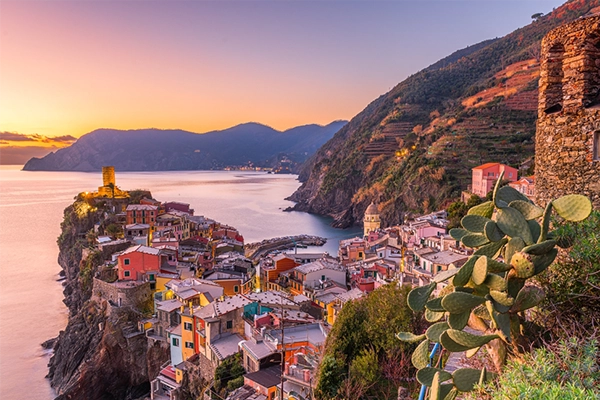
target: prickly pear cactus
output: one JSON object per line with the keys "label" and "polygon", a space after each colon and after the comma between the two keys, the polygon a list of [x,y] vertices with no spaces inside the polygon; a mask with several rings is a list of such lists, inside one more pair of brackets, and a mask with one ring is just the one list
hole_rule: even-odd
{"label": "prickly pear cactus", "polygon": [[[447,352],[467,352],[467,356],[472,356],[484,346],[499,370],[503,364],[508,345],[518,340],[521,334],[522,312],[538,305],[545,298],[542,288],[526,283],[529,279],[545,270],[554,260],[558,252],[553,234],[549,229],[552,210],[567,221],[581,221],[588,217],[592,210],[592,204],[587,197],[579,195],[568,195],[552,201],[545,209],[538,207],[518,191],[508,186],[500,187],[502,174],[497,181],[492,200],[472,208],[461,222],[462,228],[450,229],[450,235],[467,247],[474,248],[474,253],[462,267],[436,275],[431,284],[413,289],[407,297],[408,306],[415,311],[425,311],[425,318],[430,322],[436,322],[422,336],[402,331],[396,335],[401,341],[420,342],[412,357],[413,364],[418,369],[417,378],[420,383],[429,387],[430,399],[452,400],[461,392],[472,390],[474,386],[494,378],[494,374],[487,371],[467,368],[457,370],[452,374],[428,364],[430,344],[438,341]],[[452,289],[441,297],[430,298],[437,285],[445,280]],[[480,333],[475,335],[464,330],[468,326]]]}

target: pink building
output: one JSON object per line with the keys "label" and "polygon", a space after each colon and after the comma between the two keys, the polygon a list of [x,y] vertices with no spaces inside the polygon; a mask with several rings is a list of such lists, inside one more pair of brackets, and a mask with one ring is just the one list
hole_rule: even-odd
{"label": "pink building", "polygon": [[510,186],[522,193],[529,198],[532,199],[535,197],[535,176],[531,176],[527,177],[522,177],[519,181],[509,183]]}
{"label": "pink building", "polygon": [[487,163],[474,168],[472,169],[472,193],[484,198],[488,192],[492,190],[498,178],[503,171],[504,175],[503,179],[512,182],[516,181],[518,172],[517,169],[508,166],[500,163]]}

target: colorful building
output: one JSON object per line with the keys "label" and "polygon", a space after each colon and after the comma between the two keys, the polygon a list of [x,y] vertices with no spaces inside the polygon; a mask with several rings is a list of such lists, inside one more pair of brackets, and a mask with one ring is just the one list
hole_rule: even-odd
{"label": "colorful building", "polygon": [[159,249],[140,245],[130,247],[117,256],[118,280],[147,280],[155,283],[157,274],[161,272],[161,267],[168,264],[168,256]]}
{"label": "colorful building", "polygon": [[515,189],[523,194],[530,199],[533,200],[535,199],[535,176],[531,176],[527,177],[523,177],[517,181],[508,184]]}
{"label": "colorful building", "polygon": [[372,202],[367,208],[365,212],[363,220],[364,230],[364,237],[367,237],[371,231],[372,232],[377,231],[381,225],[379,212],[377,206]]}
{"label": "colorful building", "polygon": [[516,181],[518,172],[517,169],[511,167],[500,163],[487,163],[472,169],[472,192],[480,197],[485,197],[489,191],[493,189],[496,182],[502,172],[504,172],[503,179],[512,182]]}

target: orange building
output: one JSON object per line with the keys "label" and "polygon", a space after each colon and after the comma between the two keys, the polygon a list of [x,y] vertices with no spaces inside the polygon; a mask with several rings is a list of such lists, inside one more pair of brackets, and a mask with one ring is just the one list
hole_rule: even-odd
{"label": "orange building", "polygon": [[253,288],[253,281],[249,275],[242,272],[218,270],[209,270],[203,275],[203,279],[210,281],[221,286],[224,290],[224,294],[228,296],[234,296],[238,294],[246,294],[251,292]]}
{"label": "orange building", "polygon": [[263,260],[260,265],[260,287],[262,291],[271,290],[277,290],[273,287],[268,287],[271,285],[277,285],[277,281],[281,273],[292,269],[296,267],[300,264],[294,260],[295,259],[284,254],[279,254],[277,255]]}
{"label": "orange building", "polygon": [[498,178],[503,171],[504,173],[503,179],[512,182],[516,181],[518,172],[517,169],[511,167],[500,163],[487,163],[472,169],[472,192],[480,197],[485,197],[488,192],[492,190]]}

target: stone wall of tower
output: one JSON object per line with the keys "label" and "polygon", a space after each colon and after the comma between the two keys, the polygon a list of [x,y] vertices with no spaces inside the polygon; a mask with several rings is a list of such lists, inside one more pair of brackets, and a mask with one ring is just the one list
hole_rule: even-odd
{"label": "stone wall of tower", "polygon": [[115,171],[113,166],[103,166],[102,168],[103,186],[107,187],[112,184],[113,186],[116,184],[115,175]]}
{"label": "stone wall of tower", "polygon": [[591,198],[596,208],[600,208],[600,16],[595,15],[580,19],[552,30],[542,41],[542,50],[535,160],[536,192],[537,202],[544,206],[549,201],[565,194],[576,193],[587,195]]}

